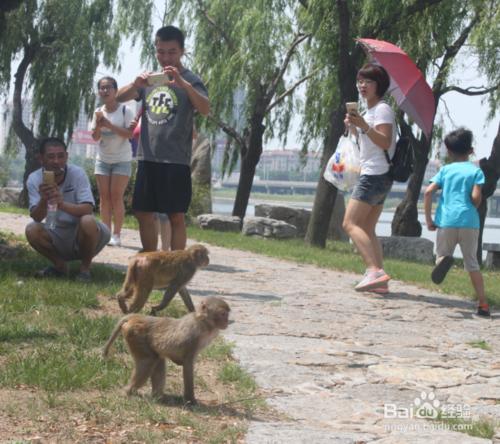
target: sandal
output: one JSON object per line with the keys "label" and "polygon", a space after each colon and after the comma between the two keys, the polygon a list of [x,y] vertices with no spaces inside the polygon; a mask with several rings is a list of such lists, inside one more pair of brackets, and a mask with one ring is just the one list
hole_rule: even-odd
{"label": "sandal", "polygon": [[40,278],[61,278],[65,277],[66,273],[57,269],[53,266],[49,266],[35,273],[35,277]]}

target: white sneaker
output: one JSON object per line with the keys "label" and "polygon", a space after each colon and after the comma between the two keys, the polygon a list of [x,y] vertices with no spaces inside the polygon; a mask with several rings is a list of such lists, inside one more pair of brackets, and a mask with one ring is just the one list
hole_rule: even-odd
{"label": "white sneaker", "polygon": [[121,240],[119,235],[113,234],[111,237],[110,241],[108,243],[109,246],[117,246],[117,247],[121,246]]}

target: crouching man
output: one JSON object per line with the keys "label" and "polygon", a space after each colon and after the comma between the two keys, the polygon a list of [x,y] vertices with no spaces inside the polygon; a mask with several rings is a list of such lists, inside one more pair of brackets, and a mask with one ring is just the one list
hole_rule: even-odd
{"label": "crouching man", "polygon": [[[92,260],[110,240],[110,232],[106,225],[96,220],[93,214],[94,200],[87,175],[82,168],[67,163],[68,159],[67,147],[63,141],[57,138],[46,138],[40,142],[39,155],[42,167],[29,175],[27,182],[30,215],[34,221],[27,225],[25,232],[28,242],[39,253],[54,264],[38,272],[37,277],[64,277],[67,273],[67,261],[81,260],[79,272],[76,279],[83,282],[91,281],[90,268]],[[54,224],[41,223],[47,217],[49,200],[52,205],[57,204],[57,211]],[[54,172],[53,176],[49,173],[44,179],[44,172]]]}

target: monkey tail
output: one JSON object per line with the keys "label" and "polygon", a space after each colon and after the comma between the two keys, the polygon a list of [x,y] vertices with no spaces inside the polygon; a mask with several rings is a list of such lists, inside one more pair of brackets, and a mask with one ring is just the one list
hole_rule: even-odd
{"label": "monkey tail", "polygon": [[102,354],[103,358],[107,357],[109,353],[109,350],[111,346],[121,331],[123,324],[124,324],[129,320],[130,316],[131,315],[127,315],[120,319],[113,330],[110,337],[104,346]]}

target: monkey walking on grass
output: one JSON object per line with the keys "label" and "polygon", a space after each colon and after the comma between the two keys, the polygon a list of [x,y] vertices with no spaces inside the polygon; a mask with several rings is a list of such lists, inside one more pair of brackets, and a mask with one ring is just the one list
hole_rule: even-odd
{"label": "monkey walking on grass", "polygon": [[[209,262],[208,252],[207,248],[200,244],[196,244],[184,250],[146,252],[137,254],[130,259],[124,283],[121,290],[116,295],[122,313],[135,313],[140,311],[146,303],[149,295],[153,289],[165,289],[161,303],[152,307],[150,315],[155,315],[157,311],[161,310],[167,306],[178,291],[188,309],[191,313],[195,310],[190,295],[185,287],[194,275],[198,268],[207,266]],[[127,307],[126,300],[132,297],[131,307]]]}
{"label": "monkey walking on grass", "polygon": [[212,340],[218,335],[219,330],[226,329],[228,325],[230,309],[227,303],[220,298],[210,297],[200,303],[197,310],[193,313],[189,313],[179,319],[164,317],[156,317],[133,314],[125,316],[118,322],[106,344],[103,350],[103,357],[107,356],[111,346],[121,331],[135,362],[135,368],[126,390],[127,395],[132,395],[151,378],[152,395],[159,398],[163,397],[165,382],[165,358],[172,360],[175,364],[183,366],[184,398],[186,403],[195,404],[193,375],[195,358],[202,349],[209,345]]}

